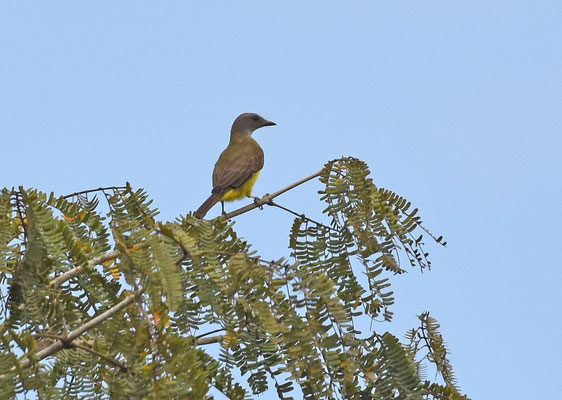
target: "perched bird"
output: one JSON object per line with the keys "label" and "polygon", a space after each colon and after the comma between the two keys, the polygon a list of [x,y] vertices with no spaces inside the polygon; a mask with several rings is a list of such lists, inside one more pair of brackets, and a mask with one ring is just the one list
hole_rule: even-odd
{"label": "perched bird", "polygon": [[236,118],[232,126],[229,144],[219,157],[215,165],[213,173],[213,185],[212,194],[198,209],[194,215],[198,218],[203,218],[211,207],[218,202],[231,201],[247,197],[251,197],[252,189],[264,164],[264,153],[260,146],[251,136],[254,131],[262,127],[276,125],[275,123],[267,120],[255,113],[244,113]]}

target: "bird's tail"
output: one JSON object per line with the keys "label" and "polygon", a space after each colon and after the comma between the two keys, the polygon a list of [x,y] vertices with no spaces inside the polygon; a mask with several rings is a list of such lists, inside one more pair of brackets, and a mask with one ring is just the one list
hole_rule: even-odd
{"label": "bird's tail", "polygon": [[212,193],[210,197],[200,206],[194,214],[194,216],[200,219],[202,219],[210,209],[211,208],[218,202],[219,202],[223,195],[223,193],[217,192],[213,193]]}

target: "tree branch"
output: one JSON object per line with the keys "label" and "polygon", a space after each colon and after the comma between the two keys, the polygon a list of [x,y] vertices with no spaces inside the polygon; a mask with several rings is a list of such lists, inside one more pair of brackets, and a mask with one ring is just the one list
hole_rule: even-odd
{"label": "tree branch", "polygon": [[[81,265],[74,268],[53,279],[49,285],[52,288],[56,288],[68,280],[81,273],[84,269]],[[88,261],[87,265],[91,267],[97,265],[102,264],[107,261],[112,260],[118,257],[120,253],[116,250],[110,252],[100,256]]]}
{"label": "tree branch", "polygon": [[268,205],[277,207],[298,217],[306,221],[307,221],[311,222],[328,230],[333,230],[331,231],[339,232],[337,229],[330,227],[312,219],[308,217],[304,214],[299,214],[296,212],[286,207],[280,205],[275,202],[271,201],[268,204]]}
{"label": "tree branch", "polygon": [[119,368],[123,372],[131,372],[130,368],[124,364],[108,356],[97,351],[82,343],[75,341],[70,341],[70,345],[74,347],[79,348],[86,351],[90,353]]}
{"label": "tree branch", "polygon": [[197,339],[200,339],[211,334],[226,330],[224,329],[226,328],[220,328],[212,331],[201,334],[196,336]]}
{"label": "tree branch", "polygon": [[272,194],[267,194],[253,203],[238,209],[226,214],[225,217],[229,219],[247,212],[254,209],[270,203],[270,201],[282,194],[300,185],[321,175],[322,170],[311,175],[301,179],[288,186],[277,191]]}
{"label": "tree branch", "polygon": [[130,368],[118,361],[106,355],[95,350],[88,345],[83,342],[76,341],[76,340],[68,342],[64,336],[46,333],[34,334],[35,337],[43,337],[50,338],[62,341],[66,348],[78,348],[86,351],[94,355],[119,368],[123,372],[131,372]]}
{"label": "tree branch", "polygon": [[[54,343],[44,349],[37,352],[35,356],[38,361],[43,359],[59,351],[85,332],[108,319],[118,312],[132,303],[138,296],[144,292],[144,289],[142,289],[125,298],[125,299],[111,308],[77,328],[64,337],[59,339]],[[21,362],[21,367],[24,368],[31,366],[31,361],[26,358]]]}
{"label": "tree branch", "polygon": [[197,345],[203,345],[222,342],[225,336],[223,335],[216,335],[218,336],[204,337],[197,339],[196,344]]}

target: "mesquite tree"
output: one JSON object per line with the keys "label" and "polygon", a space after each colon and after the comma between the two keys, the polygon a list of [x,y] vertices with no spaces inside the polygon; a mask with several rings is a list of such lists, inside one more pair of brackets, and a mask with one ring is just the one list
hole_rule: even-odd
{"label": "mesquite tree", "polygon": [[[211,220],[199,220],[189,214],[171,222],[159,222],[146,193],[128,186],[96,189],[60,197],[22,188],[0,192],[0,398],[13,398],[24,392],[41,398],[204,399],[220,391],[229,399],[245,399],[268,391],[282,399],[298,396],[313,399],[461,399],[437,322],[427,313],[419,315],[420,325],[407,332],[403,341],[380,328],[380,320],[391,321],[393,299],[390,277],[405,272],[398,258],[426,270],[430,265],[422,245],[424,235],[444,244],[425,229],[417,213],[403,197],[374,185],[366,165],[357,159],[345,158],[329,162],[321,171],[240,210]],[[324,185],[321,196],[329,223],[322,224],[298,213],[289,234],[290,252],[273,260],[263,258],[236,234],[231,217],[264,205],[280,206],[273,201],[280,193],[317,176]],[[435,381],[426,380],[423,371],[430,364],[441,376]]]}

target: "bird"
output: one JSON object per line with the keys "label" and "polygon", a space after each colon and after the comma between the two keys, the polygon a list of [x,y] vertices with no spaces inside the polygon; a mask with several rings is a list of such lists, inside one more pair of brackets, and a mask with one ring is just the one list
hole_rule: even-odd
{"label": "bird", "polygon": [[220,201],[223,207],[224,214],[224,201],[232,201],[246,197],[251,197],[253,187],[264,164],[264,152],[252,135],[259,128],[277,125],[273,122],[268,120],[255,113],[243,113],[234,120],[231,130],[229,144],[220,155],[215,165],[212,178],[213,186],[211,194],[197,210],[193,215],[201,220],[211,208]]}

